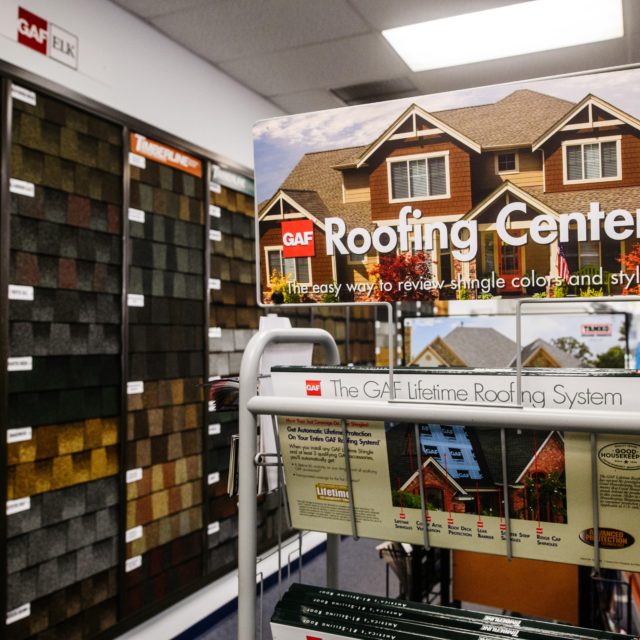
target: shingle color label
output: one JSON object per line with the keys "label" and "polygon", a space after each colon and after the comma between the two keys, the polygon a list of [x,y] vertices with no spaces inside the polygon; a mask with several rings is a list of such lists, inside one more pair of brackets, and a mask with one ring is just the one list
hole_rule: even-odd
{"label": "shingle color label", "polygon": [[6,619],[6,625],[10,625],[14,623],[31,615],[31,605],[32,604],[28,603],[7,612]]}
{"label": "shingle color label", "polygon": [[218,206],[214,205],[210,205],[209,208],[209,215],[212,217],[216,218],[220,218],[221,216],[221,208]]}
{"label": "shingle color label", "polygon": [[140,155],[133,152],[129,152],[129,164],[142,169],[146,169],[146,158]]}
{"label": "shingle color label", "polygon": [[219,532],[220,530],[220,523],[218,522],[213,522],[208,525],[207,529],[207,533],[208,535],[212,535]]}
{"label": "shingle color label", "polygon": [[127,303],[129,307],[144,307],[145,305],[144,295],[138,294],[127,294]]}
{"label": "shingle color label", "polygon": [[125,572],[130,572],[138,568],[142,565],[142,555],[137,555],[125,561]]}
{"label": "shingle color label", "polygon": [[28,441],[32,439],[32,427],[24,427],[18,428],[8,429],[7,434],[7,443],[10,444],[19,442]]}
{"label": "shingle color label", "polygon": [[14,285],[10,284],[8,288],[8,296],[9,300],[28,301],[34,301],[34,287],[30,286]]}
{"label": "shingle color label", "polygon": [[208,475],[207,480],[208,485],[212,485],[218,483],[220,480],[220,476],[219,472],[215,472]]}
{"label": "shingle color label", "polygon": [[217,183],[214,182],[210,182],[210,191],[214,193],[221,193],[221,185]]}
{"label": "shingle color label", "polygon": [[125,537],[127,544],[143,537],[143,526],[137,526],[127,530],[125,534]]}
{"label": "shingle color label", "polygon": [[33,368],[33,358],[30,356],[23,357],[14,357],[8,358],[8,372],[27,371],[31,371]]}
{"label": "shingle color label", "polygon": [[209,280],[209,289],[214,290],[220,290],[221,288],[221,279],[211,278]]}
{"label": "shingle color label", "polygon": [[221,432],[221,424],[219,423],[212,423],[214,424],[209,424],[208,429],[208,434],[211,436],[219,435]]}
{"label": "shingle color label", "polygon": [[208,333],[209,338],[215,339],[223,337],[222,336],[222,331],[221,327],[210,327]]}
{"label": "shingle color label", "polygon": [[11,89],[12,98],[33,106],[37,106],[37,97],[35,92],[14,84]]}
{"label": "shingle color label", "polygon": [[12,500],[6,501],[6,515],[12,515],[20,512],[29,510],[31,507],[31,502],[30,497],[25,497],[27,498],[23,498]]}
{"label": "shingle color label", "polygon": [[209,236],[210,240],[215,241],[219,241],[222,239],[222,235],[220,231],[213,229],[209,231]]}
{"label": "shingle color label", "polygon": [[144,224],[145,220],[145,211],[140,209],[130,207],[128,210],[128,219],[131,221],[140,223]]}
{"label": "shingle color label", "polygon": [[127,384],[127,394],[130,395],[139,394],[144,392],[144,381],[128,381]]}
{"label": "shingle color label", "polygon": [[19,195],[30,197],[35,197],[35,186],[33,183],[13,178],[10,178],[10,192]]}
{"label": "shingle color label", "polygon": [[143,468],[134,468],[136,469],[131,469],[126,472],[126,482],[131,483],[136,482],[142,479],[143,475]]}

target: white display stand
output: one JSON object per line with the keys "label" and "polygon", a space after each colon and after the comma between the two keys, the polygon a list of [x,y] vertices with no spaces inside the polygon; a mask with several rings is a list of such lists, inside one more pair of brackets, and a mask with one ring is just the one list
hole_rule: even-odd
{"label": "white display stand", "polygon": [[[608,414],[604,424],[602,412],[530,408],[521,406],[497,407],[415,403],[391,399],[385,403],[372,403],[363,401],[314,398],[297,398],[257,395],[260,358],[268,344],[307,343],[322,344],[327,354],[327,365],[339,364],[338,348],[333,338],[327,331],[312,329],[269,330],[256,334],[248,344],[243,357],[240,373],[239,416],[240,449],[239,454],[239,572],[238,640],[256,639],[256,501],[257,415],[283,415],[341,419],[346,430],[346,419],[412,422],[458,423],[476,427],[500,427],[503,444],[507,429],[548,429],[550,423],[562,424],[565,431],[589,432],[591,437],[592,468],[596,469],[595,434],[599,432],[640,434],[640,414],[626,411]],[[521,390],[521,317],[523,304],[577,303],[578,298],[518,300],[516,306],[517,332],[517,390]],[[592,472],[594,548],[594,569],[599,575],[600,567],[598,488],[598,475]],[[328,581],[334,580],[337,587],[337,536],[329,536],[328,549]],[[507,557],[511,559],[511,539],[509,513],[505,510],[507,528],[505,549]],[[637,296],[597,298],[602,303],[640,300]],[[350,486],[349,458],[345,455],[347,482]],[[503,446],[503,477],[506,483],[506,459]],[[389,369],[389,387],[393,390],[393,370]],[[352,534],[356,537],[355,519],[352,515]],[[428,548],[429,543],[425,526],[424,544]],[[422,498],[423,519],[425,515],[425,502]],[[349,497],[354,494],[349,486]]]}

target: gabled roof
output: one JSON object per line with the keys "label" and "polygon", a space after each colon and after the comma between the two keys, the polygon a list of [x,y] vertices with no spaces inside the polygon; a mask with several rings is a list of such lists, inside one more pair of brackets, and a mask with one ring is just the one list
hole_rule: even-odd
{"label": "gabled roof", "polygon": [[313,214],[323,221],[328,216],[339,216],[344,218],[350,226],[372,227],[369,202],[342,203],[342,175],[332,167],[354,153],[361,151],[365,147],[353,147],[343,149],[324,151],[305,154],[283,182],[275,196],[259,206],[260,215],[273,204],[280,193],[296,202],[298,206],[305,208],[311,207]]}
{"label": "gabled roof", "polygon": [[[386,142],[387,142],[400,126],[404,124],[409,118],[413,118],[414,132],[417,137],[418,133],[415,127],[415,116],[419,117],[432,125],[436,128],[449,135],[474,151],[479,153],[481,150],[480,145],[433,114],[413,103],[375,140],[369,145],[364,150],[356,159],[352,166],[356,168],[363,166],[367,159]],[[342,164],[341,167],[346,167],[346,164]]]}
{"label": "gabled roof", "polygon": [[462,217],[463,220],[472,220],[478,217],[489,207],[501,197],[507,193],[514,195],[519,201],[523,201],[528,204],[541,213],[546,213],[553,216],[558,217],[559,215],[553,207],[550,207],[528,190],[524,190],[507,179],[496,189],[486,197]]}
{"label": "gabled roof", "polygon": [[[583,109],[588,108],[591,115],[591,107],[595,106],[604,111],[610,114],[613,118],[640,130],[640,120],[621,110],[602,99],[592,94],[588,94],[585,98],[578,103],[559,120],[555,123],[533,142],[532,146],[533,152],[541,146],[551,137],[565,126]],[[593,128],[591,120],[588,122],[584,123],[584,128]]]}
{"label": "gabled roof", "polygon": [[538,443],[535,451],[535,455],[530,458],[527,464],[523,467],[522,471],[515,481],[515,484],[521,484],[527,471],[535,462],[535,460],[542,450],[547,446],[550,441],[554,436],[559,439],[562,444],[565,444],[561,434],[557,431],[550,431],[547,436],[541,444]]}
{"label": "gabled roof", "polygon": [[623,208],[634,212],[640,201],[640,187],[616,187],[601,189],[587,189],[563,192],[544,192],[542,187],[522,187],[522,191],[555,211],[568,212],[587,212],[591,202],[599,202],[602,210],[607,212],[614,209]]}
{"label": "gabled roof", "polygon": [[321,199],[315,191],[294,190],[283,190],[281,189],[269,200],[260,207],[260,220],[264,219],[272,207],[281,199],[288,203],[302,214],[310,218],[324,230],[324,221],[329,213]]}
{"label": "gabled roof", "polygon": [[[585,365],[578,359],[543,339],[537,339],[524,347],[522,350],[522,362],[525,367],[526,362],[532,358],[535,354],[541,350],[545,351],[547,355],[551,357],[561,368],[581,368]],[[517,358],[513,358],[509,366],[516,366]]]}
{"label": "gabled roof", "polygon": [[458,326],[441,339],[446,346],[459,356],[466,366],[473,367],[500,368],[507,366],[511,363],[516,352],[515,342],[493,328],[487,327],[472,327]]}
{"label": "gabled roof", "polygon": [[437,112],[435,116],[481,145],[484,150],[521,146],[528,147],[546,131],[571,110],[575,103],[527,89],[515,91],[495,103]]}
{"label": "gabled roof", "polygon": [[[438,473],[440,475],[445,478],[448,483],[459,493],[463,495],[467,495],[467,491],[449,474],[445,470],[434,458],[428,457],[422,465],[421,470],[424,473],[428,466],[433,466]],[[404,491],[416,479],[419,471],[417,469],[400,488],[400,491]]]}

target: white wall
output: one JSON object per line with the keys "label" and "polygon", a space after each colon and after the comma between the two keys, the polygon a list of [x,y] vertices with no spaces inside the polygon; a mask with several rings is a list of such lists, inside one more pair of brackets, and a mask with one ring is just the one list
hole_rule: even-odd
{"label": "white wall", "polygon": [[[283,115],[279,109],[108,0],[0,0],[0,59],[44,77],[127,114],[248,167],[253,168],[251,128],[255,120]],[[77,72],[16,42],[18,5],[79,37],[79,63]]]}

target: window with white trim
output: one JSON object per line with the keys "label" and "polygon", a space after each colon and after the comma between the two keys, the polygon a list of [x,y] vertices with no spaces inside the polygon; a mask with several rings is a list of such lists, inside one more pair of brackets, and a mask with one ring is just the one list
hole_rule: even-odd
{"label": "window with white trim", "polygon": [[302,284],[309,284],[311,281],[311,266],[309,257],[283,258],[282,252],[282,248],[271,248],[266,250],[267,279],[269,280],[272,276],[274,271],[285,276],[288,281],[296,281]]}
{"label": "window with white trim", "polygon": [[415,200],[423,200],[449,197],[449,186],[448,153],[439,153],[406,158],[388,159],[389,183],[389,193],[391,202]]}
{"label": "window with white trim", "polygon": [[565,183],[603,181],[620,179],[620,138],[610,140],[593,140],[564,144],[564,155]]}
{"label": "window with white trim", "polygon": [[495,155],[495,169],[497,174],[510,173],[514,173],[518,172],[518,160],[516,152],[502,152]]}

